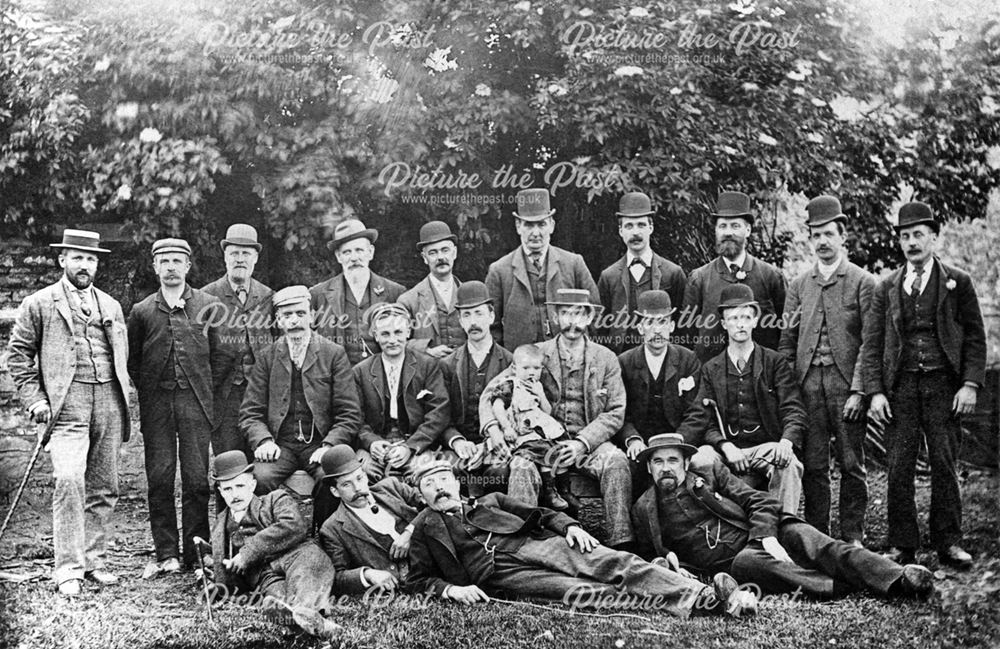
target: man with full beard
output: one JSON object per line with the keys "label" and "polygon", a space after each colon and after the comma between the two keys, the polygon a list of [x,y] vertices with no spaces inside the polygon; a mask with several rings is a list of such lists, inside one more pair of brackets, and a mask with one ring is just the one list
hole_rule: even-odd
{"label": "man with full beard", "polygon": [[399,297],[398,302],[407,308],[414,318],[412,334],[410,345],[440,360],[466,341],[466,335],[460,323],[459,312],[456,306],[456,294],[461,283],[452,273],[457,254],[457,238],[446,223],[439,221],[432,221],[421,226],[417,247],[430,272],[427,277]]}
{"label": "man with full beard", "polygon": [[53,466],[53,540],[55,559],[53,577],[60,593],[71,597],[79,594],[83,578],[105,585],[117,583],[118,577],[106,570],[106,527],[118,498],[118,452],[122,441],[128,440],[130,429],[128,409],[128,343],[122,309],[118,302],[92,285],[98,266],[98,253],[106,253],[96,232],[66,229],[61,244],[50,244],[61,251],[57,260],[64,271],[62,279],[22,300],[9,342],[9,370],[34,423],[45,424],[44,434],[51,436],[47,446]]}
{"label": "man with full beard", "polygon": [[917,564],[901,566],[866,549],[830,537],[792,515],[780,512],[779,503],[766,493],[750,488],[720,463],[692,470],[690,457],[697,451],[678,434],[669,433],[650,437],[648,448],[640,455],[654,482],[631,509],[641,557],[652,560],[670,555],[669,561],[679,561],[683,572],[689,570],[707,577],[724,571],[744,583],[753,583],[765,592],[791,592],[797,589],[810,596],[828,600],[863,588],[884,595],[926,597],[934,591],[932,572]]}
{"label": "man with full beard", "polygon": [[[566,467],[600,482],[609,546],[627,550],[634,540],[628,514],[631,498],[631,473],[626,455],[610,440],[623,426],[626,396],[617,357],[608,349],[589,340],[585,334],[600,307],[590,302],[590,292],[580,289],[560,289],[555,299],[546,304],[555,307],[559,334],[553,339],[537,345],[544,355],[542,379],[546,394],[559,395],[552,402],[552,416],[563,425],[568,435],[558,443],[550,458],[552,465]],[[507,495],[533,506],[539,502],[541,476],[535,462],[525,458],[512,457]],[[483,430],[489,432],[493,448],[502,458],[511,454],[488,400],[497,386],[510,379],[514,369],[509,368],[493,379],[484,391],[480,406]]]}
{"label": "man with full beard", "polygon": [[719,257],[693,271],[688,279],[679,324],[691,338],[687,342],[703,364],[718,354],[726,347],[727,338],[716,312],[722,289],[735,283],[743,283],[751,288],[760,306],[761,321],[754,333],[754,341],[771,349],[777,350],[781,333],[777,320],[783,312],[785,297],[785,284],[783,276],[777,268],[746,252],[746,242],[751,233],[754,222],[748,195],[740,192],[722,192],[714,214],[717,249]]}

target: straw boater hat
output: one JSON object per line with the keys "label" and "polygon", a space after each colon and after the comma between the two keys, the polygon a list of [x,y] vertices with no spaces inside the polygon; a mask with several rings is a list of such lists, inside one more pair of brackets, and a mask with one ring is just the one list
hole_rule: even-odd
{"label": "straw boater hat", "polygon": [[647,442],[647,448],[640,452],[637,458],[637,462],[642,463],[647,461],[649,457],[659,449],[668,448],[676,448],[681,449],[685,457],[690,457],[699,450],[694,446],[686,443],[682,435],[675,433],[665,433],[650,437]]}
{"label": "straw boater hat", "polygon": [[590,302],[590,292],[585,289],[577,289],[561,288],[557,290],[557,297],[553,300],[546,301],[545,304],[549,306],[582,306],[587,307],[595,312],[603,308],[602,305]]}
{"label": "straw boater hat", "polygon": [[74,249],[88,252],[101,253],[109,253],[111,250],[100,247],[100,235],[96,232],[73,229],[65,229],[63,233],[63,238],[61,243],[50,244],[50,247],[58,249]]}

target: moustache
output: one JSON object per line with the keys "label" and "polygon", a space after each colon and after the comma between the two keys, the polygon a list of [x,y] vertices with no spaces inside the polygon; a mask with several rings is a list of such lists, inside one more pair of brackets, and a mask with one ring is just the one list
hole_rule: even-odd
{"label": "moustache", "polygon": [[644,241],[644,239],[640,236],[634,236],[629,239],[630,244],[631,243],[639,243]]}
{"label": "moustache", "polygon": [[469,327],[468,333],[482,333],[483,329],[478,326],[474,325]]}
{"label": "moustache", "polygon": [[450,262],[445,260],[440,261],[436,262],[435,266],[438,267],[445,267],[450,266]]}
{"label": "moustache", "polygon": [[435,497],[435,502],[439,501],[443,499],[452,499],[453,495],[448,492],[442,490],[437,493]]}

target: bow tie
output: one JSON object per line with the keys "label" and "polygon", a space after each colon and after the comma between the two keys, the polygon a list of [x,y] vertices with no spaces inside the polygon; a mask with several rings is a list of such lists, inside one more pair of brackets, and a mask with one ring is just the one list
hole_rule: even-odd
{"label": "bow tie", "polygon": [[638,265],[644,268],[648,266],[641,258],[635,257],[637,258],[633,258],[629,264],[629,268],[630,267]]}

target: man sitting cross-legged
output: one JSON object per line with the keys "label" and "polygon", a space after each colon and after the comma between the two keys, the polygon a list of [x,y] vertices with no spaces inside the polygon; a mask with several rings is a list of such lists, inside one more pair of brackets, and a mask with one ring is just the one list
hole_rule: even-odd
{"label": "man sitting cross-legged", "polygon": [[390,476],[370,486],[367,474],[350,446],[341,444],[327,450],[322,458],[323,480],[330,494],[340,500],[339,508],[322,524],[319,535],[322,547],[330,557],[336,570],[334,588],[336,592],[354,594],[376,587],[391,591],[398,588],[408,573],[407,559],[413,527],[411,523],[423,503],[417,490]]}
{"label": "man sitting cross-legged", "polygon": [[410,550],[411,567],[407,581],[414,589],[465,604],[490,601],[488,593],[508,592],[517,595],[556,599],[577,606],[586,606],[597,598],[627,594],[656,601],[658,609],[686,618],[701,596],[726,604],[712,607],[716,612],[724,608],[731,616],[754,614],[757,602],[755,595],[737,590],[735,581],[729,575],[716,577],[711,588],[662,566],[645,562],[634,554],[612,550],[602,545],[570,517],[550,509],[530,506],[498,492],[477,500],[463,501],[459,496],[459,483],[448,461],[436,461],[423,465],[414,476],[428,507],[415,518]]}
{"label": "man sitting cross-legged", "polygon": [[[234,450],[216,455],[213,476],[226,507],[216,518],[212,531],[215,590],[216,597],[245,592],[259,591],[266,595],[264,606],[293,609],[304,630],[314,633],[328,632],[337,626],[318,616],[329,611],[329,596],[334,578],[334,570],[330,560],[308,535],[307,525],[299,512],[297,501],[284,490],[275,490],[261,497],[254,496],[256,481],[253,475],[254,465],[248,463],[242,451]],[[302,618],[313,623],[303,625]]]}
{"label": "man sitting cross-legged", "polygon": [[640,457],[651,475],[654,483],[633,506],[632,515],[642,557],[649,559],[675,554],[681,566],[706,576],[726,571],[742,582],[755,584],[765,592],[790,592],[800,588],[805,594],[822,598],[837,597],[861,588],[885,595],[928,596],[933,590],[933,576],[926,568],[914,564],[902,566],[868,550],[832,538],[794,516],[780,512],[779,503],[767,493],[750,488],[719,461],[706,468],[692,469],[690,459],[697,449],[685,443],[680,434],[663,434],[652,437]]}

